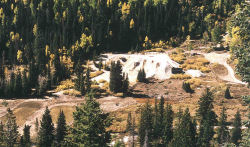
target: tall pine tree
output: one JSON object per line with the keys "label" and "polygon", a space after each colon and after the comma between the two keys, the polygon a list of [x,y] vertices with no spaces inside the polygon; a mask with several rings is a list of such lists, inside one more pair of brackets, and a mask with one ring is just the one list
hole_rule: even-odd
{"label": "tall pine tree", "polygon": [[7,120],[5,126],[5,132],[4,130],[5,138],[4,136],[5,142],[4,140],[6,147],[12,147],[17,143],[17,139],[19,135],[18,131],[18,127],[16,123],[16,118],[13,113],[13,112],[9,107],[7,110]]}
{"label": "tall pine tree", "polygon": [[153,116],[152,109],[149,103],[148,101],[141,109],[140,123],[139,128],[139,140],[141,147],[145,142],[145,138],[147,138],[147,139],[146,143],[147,142],[151,143],[153,130]]}
{"label": "tall pine tree", "polygon": [[225,107],[223,107],[221,112],[218,124],[219,125],[218,132],[218,139],[217,137],[218,143],[222,144],[228,141],[229,137],[229,134],[227,126],[227,118],[226,111]]}
{"label": "tall pine tree", "polygon": [[67,132],[66,127],[66,123],[65,116],[63,111],[60,111],[57,122],[57,125],[55,137],[56,144],[57,146],[61,146],[61,142],[63,141],[65,136],[66,136],[66,130]]}
{"label": "tall pine tree", "polygon": [[110,141],[110,132],[106,130],[111,124],[111,119],[109,118],[109,114],[105,113],[103,113],[100,107],[100,104],[94,100],[93,94],[89,94],[87,98],[86,99],[86,103],[85,103],[78,107],[76,107],[76,111],[73,114],[74,120],[73,127],[70,132],[72,132],[70,134],[66,136],[65,142],[64,146],[75,146],[98,147],[102,146],[103,147],[107,146]]}
{"label": "tall pine tree", "polygon": [[216,117],[217,117],[214,111],[213,110],[213,93],[207,88],[205,92],[203,94],[198,102],[199,107],[196,114],[199,119],[200,123],[199,133],[198,138],[198,146],[209,146],[212,139],[214,135],[214,127],[217,122]]}
{"label": "tall pine tree", "polygon": [[184,146],[187,147],[195,147],[196,145],[196,124],[194,120],[193,121],[191,115],[190,117],[189,109],[187,108],[184,113],[181,117],[181,118],[175,129],[174,134],[173,141],[171,142],[171,146],[178,147]]}
{"label": "tall pine tree", "polygon": [[38,145],[41,147],[51,147],[54,139],[54,125],[52,121],[51,114],[50,116],[50,111],[47,106],[46,109],[42,117],[42,121],[39,123],[41,124],[40,127],[38,134]]}
{"label": "tall pine tree", "polygon": [[231,142],[237,145],[239,144],[239,140],[241,140],[242,131],[241,128],[241,124],[242,126],[241,121],[241,116],[239,111],[239,109],[235,115],[233,123],[233,127],[235,128],[232,129]]}

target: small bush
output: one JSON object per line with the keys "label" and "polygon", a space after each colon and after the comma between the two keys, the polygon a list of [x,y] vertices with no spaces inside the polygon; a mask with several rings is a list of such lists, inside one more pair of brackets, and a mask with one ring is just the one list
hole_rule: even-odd
{"label": "small bush", "polygon": [[81,96],[81,92],[74,89],[69,89],[71,90],[67,90],[63,91],[63,94],[73,96],[80,97]]}
{"label": "small bush", "polygon": [[137,81],[142,82],[146,82],[146,74],[144,69],[140,69],[137,76]]}
{"label": "small bush", "polygon": [[2,105],[6,107],[8,106],[8,102],[5,100],[3,100]]}
{"label": "small bush", "polygon": [[230,93],[229,87],[227,87],[225,92],[225,96],[224,97],[228,99],[231,99],[232,97]]}
{"label": "small bush", "polygon": [[184,92],[190,93],[194,93],[194,91],[195,90],[191,89],[190,83],[186,82],[183,82],[182,88],[186,91]]}
{"label": "small bush", "polygon": [[75,85],[73,81],[69,79],[66,80],[61,82],[60,81],[60,85],[58,85],[55,91],[58,92],[63,90],[70,89],[74,88],[74,84]]}
{"label": "small bush", "polygon": [[197,78],[193,78],[185,81],[185,82],[189,83],[192,89],[193,89],[201,85],[201,79]]}
{"label": "small bush", "polygon": [[242,96],[242,100],[245,102],[243,103],[250,104],[250,95],[246,95],[248,96]]}
{"label": "small bush", "polygon": [[172,74],[170,78],[173,79],[182,79],[180,80],[185,79],[191,79],[191,76],[190,75],[182,74],[173,74],[173,76]]}

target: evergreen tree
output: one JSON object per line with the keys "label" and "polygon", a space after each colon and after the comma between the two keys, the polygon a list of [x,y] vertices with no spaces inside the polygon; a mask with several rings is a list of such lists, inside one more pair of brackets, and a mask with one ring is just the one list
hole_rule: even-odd
{"label": "evergreen tree", "polygon": [[82,65],[81,67],[80,61],[79,60],[75,70],[77,78],[75,81],[75,89],[81,92],[82,96],[83,95],[85,94],[84,79]]}
{"label": "evergreen tree", "polygon": [[209,146],[210,141],[213,137],[214,133],[214,129],[213,128],[217,122],[216,117],[217,117],[214,111],[213,110],[213,93],[207,88],[198,102],[199,107],[196,114],[200,121],[200,125],[198,139],[198,146]]}
{"label": "evergreen tree", "polygon": [[30,130],[31,126],[27,125],[25,125],[23,130],[23,134],[22,138],[23,140],[23,144],[25,147],[30,146],[31,141],[30,140]]}
{"label": "evergreen tree", "polygon": [[229,87],[227,87],[225,92],[225,96],[223,96],[227,99],[231,99],[232,97],[230,93]]}
{"label": "evergreen tree", "polygon": [[171,141],[173,137],[173,117],[174,113],[172,109],[172,106],[169,104],[167,104],[164,118],[163,123],[163,135],[162,140],[164,141],[162,141],[164,146],[167,146]]}
{"label": "evergreen tree", "polygon": [[50,116],[50,111],[47,106],[46,109],[42,117],[42,121],[39,123],[41,124],[40,127],[38,134],[38,143],[40,147],[51,147],[54,139],[54,125],[52,121],[51,114]]}
{"label": "evergreen tree", "polygon": [[9,107],[7,110],[7,120],[5,125],[5,129],[6,128],[4,132],[5,136],[4,135],[5,142],[4,140],[6,147],[12,147],[17,143],[17,139],[19,135],[18,131],[18,127],[16,123],[16,118],[13,113],[11,109]]}
{"label": "evergreen tree", "polygon": [[37,117],[36,119],[35,126],[35,130],[37,134],[39,130],[39,122]]}
{"label": "evergreen tree", "polygon": [[181,117],[180,122],[178,123],[174,133],[173,140],[171,143],[172,146],[177,147],[185,146],[188,147],[195,147],[196,145],[196,124],[194,120],[193,122],[191,115],[190,117],[189,109],[187,108],[184,113]]}
{"label": "evergreen tree", "polygon": [[91,90],[91,85],[90,72],[90,68],[88,67],[86,72],[85,81],[86,88],[84,89],[86,89],[86,93],[89,93]]}
{"label": "evergreen tree", "polygon": [[65,116],[63,111],[60,111],[59,116],[57,121],[57,125],[55,137],[56,142],[57,146],[61,146],[61,143],[66,135],[66,123]]}
{"label": "evergreen tree", "polygon": [[122,92],[126,94],[128,92],[129,88],[129,82],[128,75],[127,73],[125,77],[125,74],[123,74],[122,88]]}
{"label": "evergreen tree", "polygon": [[92,94],[89,94],[87,98],[86,99],[86,103],[85,103],[78,107],[76,107],[76,111],[73,114],[74,120],[73,127],[70,134],[66,136],[65,143],[66,146],[77,146],[96,147],[103,146],[101,147],[109,146],[106,144],[110,142],[110,132],[105,130],[111,125],[111,120],[108,113],[103,113],[98,102],[95,101]]}
{"label": "evergreen tree", "polygon": [[[152,109],[148,101],[141,109],[140,123],[139,128],[139,141],[141,146],[145,143],[143,142],[147,142],[151,143],[151,139],[153,128],[153,116]],[[147,138],[147,140],[144,139]]]}
{"label": "evergreen tree", "polygon": [[142,69],[140,69],[137,76],[137,81],[142,82],[146,82],[146,74],[144,68]]}
{"label": "evergreen tree", "polygon": [[234,128],[232,129],[231,142],[237,145],[239,144],[239,140],[241,140],[242,131],[241,130],[241,124],[242,126],[241,121],[241,116],[239,110],[238,110],[234,117],[233,126]]}
{"label": "evergreen tree", "polygon": [[15,90],[15,94],[17,97],[21,97],[23,95],[22,92],[23,92],[22,85],[22,77],[19,69],[15,79],[15,88],[14,92]]}
{"label": "evergreen tree", "polygon": [[212,30],[211,34],[211,38],[213,42],[218,43],[220,40],[221,31],[219,26],[217,24]]}
{"label": "evergreen tree", "polygon": [[26,96],[30,94],[30,90],[29,83],[27,76],[26,70],[24,70],[22,75],[23,75],[22,79],[23,87],[23,92],[22,92],[24,96]]}
{"label": "evergreen tree", "polygon": [[0,124],[0,146],[5,146],[3,145],[4,143],[5,139],[4,126],[4,125],[1,121]]}
{"label": "evergreen tree", "polygon": [[116,62],[111,61],[113,62],[111,62],[110,77],[110,82],[109,87],[111,91],[116,93],[118,92],[122,92],[122,79],[123,81],[122,72],[122,68],[119,60]]}
{"label": "evergreen tree", "polygon": [[182,88],[186,91],[184,92],[190,93],[194,93],[194,91],[195,90],[191,89],[190,83],[186,82],[183,82]]}
{"label": "evergreen tree", "polygon": [[159,144],[159,140],[161,131],[159,119],[160,115],[159,117],[159,111],[157,103],[157,99],[155,98],[154,114],[153,117],[153,133],[152,135],[153,139],[152,137],[153,141],[153,145],[156,146]]}
{"label": "evergreen tree", "polygon": [[128,114],[126,127],[126,131],[129,132],[132,127],[132,119],[131,112],[128,113]]}
{"label": "evergreen tree", "polygon": [[8,97],[14,97],[15,95],[15,83],[16,79],[15,81],[15,75],[13,71],[10,76],[10,79],[7,93]]}
{"label": "evergreen tree", "polygon": [[222,112],[221,112],[218,124],[219,125],[218,134],[218,138],[217,138],[219,143],[222,144],[228,141],[229,135],[229,134],[227,126],[227,121],[226,123],[227,119],[226,110],[224,106],[222,109]]}

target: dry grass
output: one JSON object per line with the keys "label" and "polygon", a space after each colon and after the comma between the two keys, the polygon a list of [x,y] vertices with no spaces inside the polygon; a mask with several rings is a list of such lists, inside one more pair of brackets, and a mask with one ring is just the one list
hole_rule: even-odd
{"label": "dry grass", "polygon": [[58,107],[53,107],[50,111],[52,112],[50,112],[52,117],[53,123],[57,123],[57,119],[60,111],[61,110],[63,111],[65,115],[66,121],[67,124],[71,124],[73,121],[73,113],[75,110],[75,106],[56,106]]}
{"label": "dry grass", "polygon": [[164,52],[166,51],[162,48],[152,48],[154,49],[146,50],[142,51],[142,53],[151,52]]}
{"label": "dry grass", "polygon": [[189,79],[193,78],[189,75],[183,74],[175,74],[171,75],[170,79],[180,79],[181,80],[185,79]]}
{"label": "dry grass", "polygon": [[170,58],[176,62],[180,63],[180,64],[184,63],[185,59],[186,61],[186,56],[184,55],[183,50],[179,49],[176,50],[178,51],[175,51],[170,54]]}
{"label": "dry grass", "polygon": [[93,78],[98,76],[104,73],[103,71],[99,71],[99,70],[95,72],[91,72],[90,74],[90,78]]}
{"label": "dry grass", "polygon": [[[16,121],[18,126],[24,125],[27,120],[33,113],[37,111],[41,108],[41,104],[38,102],[26,102],[21,104],[13,111],[13,112],[16,117]],[[5,117],[4,116],[3,121],[5,121]]]}
{"label": "dry grass", "polygon": [[192,58],[185,60],[185,62],[181,65],[181,69],[182,68],[185,70],[192,69],[197,70],[201,70],[199,71],[207,73],[211,71],[210,68],[208,68],[209,61],[207,59],[200,57],[198,58]]}
{"label": "dry grass", "polygon": [[61,82],[60,85],[58,85],[55,91],[58,92],[63,90],[70,89],[74,88],[74,82],[72,80],[68,79],[66,80]]}
{"label": "dry grass", "polygon": [[193,79],[189,79],[184,82],[186,82],[190,84],[192,89],[199,87],[201,84],[201,79],[197,78],[191,78]]}
{"label": "dry grass", "polygon": [[63,94],[71,96],[80,97],[81,96],[81,92],[74,89],[71,89],[63,91]]}
{"label": "dry grass", "polygon": [[215,74],[222,76],[224,76],[228,74],[228,71],[225,66],[222,65],[217,63],[213,63],[211,67]]}

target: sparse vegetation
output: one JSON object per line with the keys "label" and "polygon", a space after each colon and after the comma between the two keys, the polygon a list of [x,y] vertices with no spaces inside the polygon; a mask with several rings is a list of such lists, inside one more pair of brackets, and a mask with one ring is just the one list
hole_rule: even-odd
{"label": "sparse vegetation", "polygon": [[172,74],[170,78],[173,79],[181,79],[181,80],[185,79],[189,79],[193,78],[189,75],[183,74],[173,74],[173,76]]}

